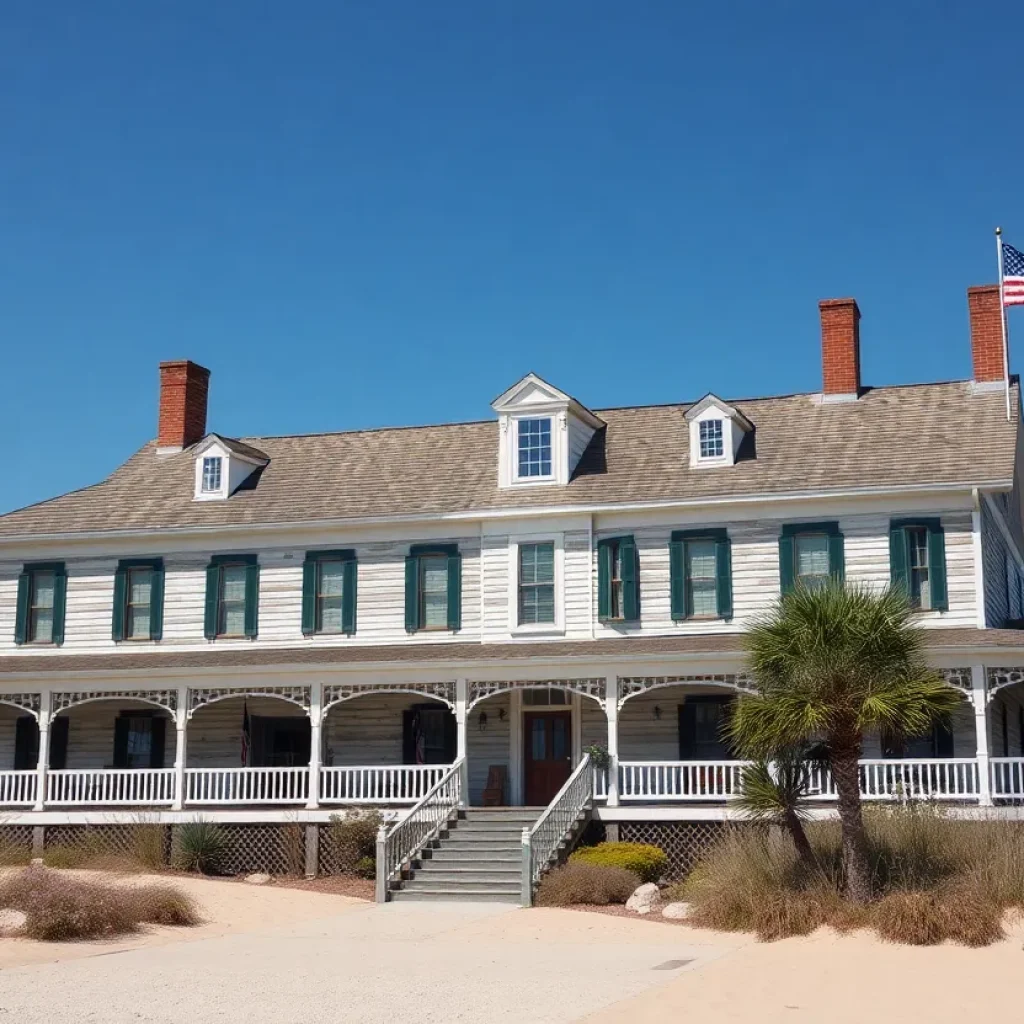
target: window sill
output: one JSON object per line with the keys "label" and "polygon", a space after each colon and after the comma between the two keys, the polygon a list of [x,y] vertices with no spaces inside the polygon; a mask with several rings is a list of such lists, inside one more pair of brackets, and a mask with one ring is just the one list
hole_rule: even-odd
{"label": "window sill", "polygon": [[304,633],[303,638],[308,640],[313,639],[348,639],[355,635],[354,632],[337,631],[339,632],[322,632]]}
{"label": "window sill", "polygon": [[528,625],[518,625],[513,627],[510,631],[512,636],[564,636],[565,632],[564,627],[556,624],[530,624]]}
{"label": "window sill", "polygon": [[258,638],[255,636],[247,636],[243,634],[219,634],[212,638],[208,638],[208,642],[225,641],[223,640],[232,641],[252,641]]}

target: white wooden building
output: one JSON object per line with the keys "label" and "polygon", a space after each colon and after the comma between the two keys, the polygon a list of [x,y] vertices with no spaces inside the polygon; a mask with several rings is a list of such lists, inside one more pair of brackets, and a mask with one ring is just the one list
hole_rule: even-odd
{"label": "white wooden building", "polygon": [[999,377],[999,293],[989,287],[969,290],[973,377],[948,383],[869,388],[860,382],[859,313],[853,299],[821,302],[823,386],[821,393],[725,401],[714,395],[677,405],[593,410],[532,373],[498,396],[484,422],[319,435],[234,439],[206,431],[209,372],[190,362],[161,363],[158,436],[97,485],[0,516],[0,808],[11,825],[89,824],[125,820],[144,806],[168,823],[202,814],[226,821],[321,821],[345,805],[374,805],[404,813],[458,765],[459,802],[547,807],[594,743],[608,749],[611,767],[591,774],[596,813],[605,823],[726,818],[739,768],[716,731],[728,700],[747,686],[740,634],[784,589],[834,574],[880,587],[897,580],[912,592],[933,662],[964,697],[953,727],[895,748],[875,737],[862,775],[866,796],[879,800],[914,794],[967,806],[1009,807],[1024,797],[1024,544],[1019,386]]}

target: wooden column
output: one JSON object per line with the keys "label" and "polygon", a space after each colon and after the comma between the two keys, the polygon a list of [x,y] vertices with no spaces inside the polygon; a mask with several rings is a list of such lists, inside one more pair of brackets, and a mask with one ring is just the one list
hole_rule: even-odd
{"label": "wooden column", "polygon": [[179,810],[183,808],[185,800],[185,771],[187,756],[188,686],[179,686],[177,693],[177,706],[175,714],[175,780],[174,801],[171,809]]}
{"label": "wooden column", "polygon": [[979,798],[978,802],[980,806],[992,806],[989,732],[988,727],[988,707],[986,677],[986,669],[984,665],[976,664],[971,666],[972,686],[971,698],[974,709],[976,737],[976,756],[979,780]]}
{"label": "wooden column", "polygon": [[460,774],[460,806],[465,807],[469,804],[469,777],[467,751],[467,740],[469,689],[469,681],[465,678],[457,678],[456,683],[456,699],[454,711],[456,717],[457,741],[456,758],[461,759],[462,763]]}
{"label": "wooden column", "polygon": [[618,675],[608,675],[606,679],[605,709],[608,733],[607,748],[609,756],[609,763],[607,771],[607,806],[615,807],[619,805],[619,777],[618,714]]}
{"label": "wooden column", "polygon": [[44,809],[46,792],[46,779],[49,756],[49,738],[51,715],[51,692],[47,689],[40,694],[40,708],[38,721],[39,731],[39,744],[36,771],[36,798],[34,806],[34,810],[40,811]]}
{"label": "wooden column", "polygon": [[320,770],[322,758],[322,743],[321,739],[322,717],[322,685],[320,681],[314,681],[310,687],[310,702],[309,715],[311,726],[308,789],[307,809],[317,809],[319,804]]}

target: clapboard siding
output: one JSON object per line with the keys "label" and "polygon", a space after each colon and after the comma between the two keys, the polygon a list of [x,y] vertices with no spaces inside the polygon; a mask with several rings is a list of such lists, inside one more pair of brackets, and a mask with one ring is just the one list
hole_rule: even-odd
{"label": "clapboard siding", "polygon": [[[989,708],[990,754],[996,757],[1024,757],[1024,736],[1021,729],[1020,713],[1024,705],[1024,694],[1021,686],[1013,686],[998,692]],[[1004,738],[1003,721],[1004,707],[1006,712],[1006,733]]]}
{"label": "clapboard siding", "polygon": [[[189,768],[243,767],[241,759],[243,720],[246,708],[251,717],[306,717],[306,711],[286,700],[262,697],[232,697],[197,708],[187,727],[187,742],[186,763]],[[173,743],[173,731],[168,731]],[[173,750],[169,763],[173,762]]]}
{"label": "clapboard siding", "polygon": [[115,722],[122,712],[133,710],[148,714],[161,715],[168,719],[164,739],[164,767],[173,767],[174,757],[175,729],[169,714],[143,702],[102,700],[78,705],[61,712],[61,716],[69,718],[66,766],[67,770],[107,768],[113,767]]}
{"label": "clapboard siding", "polygon": [[568,471],[571,478],[594,433],[593,429],[571,414],[567,418],[568,450]]}
{"label": "clapboard siding", "polygon": [[0,770],[12,770],[15,766],[15,752],[16,722],[19,717],[24,717],[28,713],[9,705],[0,705]]}
{"label": "clapboard siding", "polygon": [[[503,693],[487,699],[475,706],[469,714],[467,733],[467,762],[469,778],[470,805],[480,806],[490,766],[505,766],[507,779],[505,801],[510,799],[509,790],[512,784],[510,766],[511,723],[512,719],[510,694]],[[487,713],[486,729],[480,728],[480,713]]]}
{"label": "clapboard siding", "polygon": [[447,707],[443,702],[413,695],[397,694],[360,696],[332,707],[328,712],[323,731],[325,764],[338,766],[355,765],[399,765],[403,763],[403,712],[419,704],[425,704],[442,708]]}
{"label": "clapboard siding", "polygon": [[982,558],[984,574],[985,625],[992,628],[1000,628],[1009,616],[1009,602],[1007,572],[1007,562],[1008,550],[1004,539],[996,524],[994,516],[987,503],[982,501],[980,508]]}

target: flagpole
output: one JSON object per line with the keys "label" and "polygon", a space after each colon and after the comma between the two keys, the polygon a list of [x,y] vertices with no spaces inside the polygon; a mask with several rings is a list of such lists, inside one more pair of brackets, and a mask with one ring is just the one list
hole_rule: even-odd
{"label": "flagpole", "polygon": [[1006,405],[1006,413],[1008,421],[1012,419],[1008,352],[1008,335],[1004,289],[1004,271],[1003,250],[1001,238],[1001,227],[997,226],[995,230],[998,266],[999,293],[1003,354],[1003,363]]}

